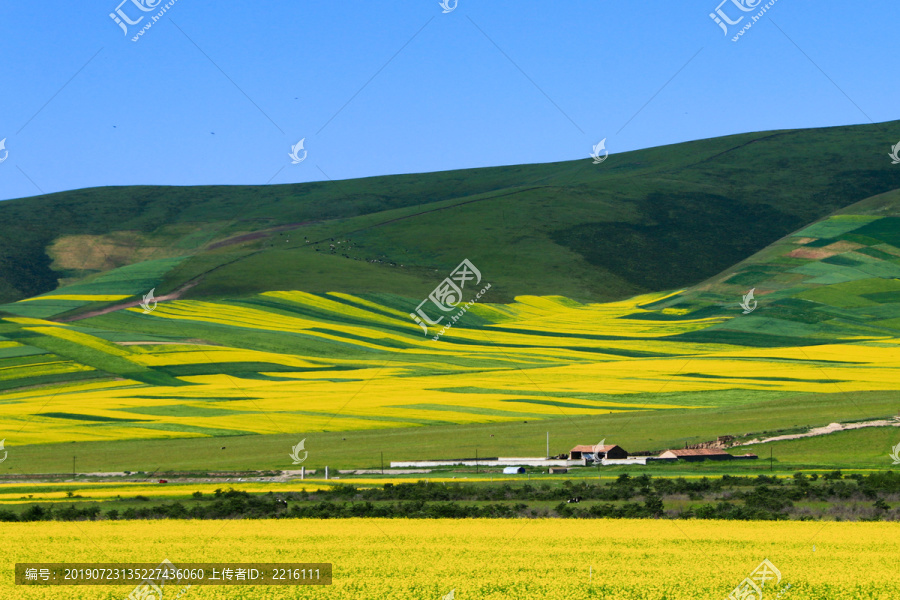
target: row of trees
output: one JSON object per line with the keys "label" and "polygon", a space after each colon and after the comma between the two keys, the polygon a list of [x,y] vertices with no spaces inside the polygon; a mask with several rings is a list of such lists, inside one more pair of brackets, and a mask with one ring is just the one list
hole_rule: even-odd
{"label": "row of trees", "polygon": [[[900,494],[900,474],[888,472],[846,477],[835,471],[822,480],[799,473],[789,480],[761,476],[757,478],[724,476],[719,479],[704,478],[695,480],[621,476],[609,483],[564,481],[561,486],[531,485],[418,482],[394,485],[389,483],[380,488],[359,488],[344,483],[312,494],[305,491],[261,494],[219,489],[212,495],[195,492],[191,503],[176,502],[153,504],[147,497],[139,496],[125,502],[136,504],[121,510],[113,509],[103,513],[97,503],[80,508],[75,503],[58,506],[31,505],[20,514],[0,509],[0,521],[128,519],[329,518],[362,517],[402,518],[502,518],[555,516],[567,518],[642,518],[667,516],[675,518],[768,519],[804,518],[794,508],[797,501],[820,500],[835,502],[846,500],[874,501],[874,513],[856,518],[890,517],[886,496]],[[705,503],[685,509],[665,511],[663,499],[684,496]],[[524,502],[560,502],[552,510]],[[577,506],[583,500],[603,501],[584,509]],[[476,502],[488,504],[466,505],[457,502]]]}

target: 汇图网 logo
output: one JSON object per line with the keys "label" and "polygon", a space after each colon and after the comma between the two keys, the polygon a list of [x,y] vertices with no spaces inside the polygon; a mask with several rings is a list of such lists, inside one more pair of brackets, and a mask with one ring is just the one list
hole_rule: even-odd
{"label": "\u6c47\u56fe\u7f51 logo", "polygon": [[[177,0],[169,0],[163,5],[164,0],[122,0],[109,16],[122,30],[124,35],[129,35],[129,26],[138,25],[144,22],[145,17],[150,17],[130,40],[137,42],[143,34],[162,18],[165,13],[174,5]],[[132,19],[123,7],[130,2],[134,6],[128,10],[137,19]],[[157,14],[140,14],[154,12]]]}
{"label": "\u6c47\u56fe\u7f51 logo", "polygon": [[4,448],[5,439],[1,440],[0,441],[0,449],[3,453],[2,458],[0,458],[0,463],[4,462],[6,459],[8,455],[8,453]]}
{"label": "\u6c47\u56fe\u7f51 logo", "polygon": [[[748,314],[754,310],[757,306],[757,302],[754,298],[754,294],[755,288],[752,288],[747,294],[743,295],[743,299],[740,305],[743,309],[743,314]],[[752,301],[752,307],[750,304]]]}
{"label": "\u6c47\u56fe\u7f51 logo", "polygon": [[156,578],[148,578],[132,590],[126,600],[164,600],[164,598],[172,598],[172,600],[176,600],[185,594],[194,585],[190,584],[184,587],[177,595],[165,594],[167,584],[171,590],[173,584],[176,584],[176,580],[180,577],[178,568],[170,561],[166,558],[160,563],[156,569],[152,569],[151,572],[158,575]]}
{"label": "\u6c47\u56fe\u7f51 logo", "polygon": [[[419,304],[410,316],[423,330],[428,336],[428,325],[437,325],[446,317],[440,316],[436,319],[430,318],[423,308],[424,304],[430,300],[434,306],[444,312],[453,312],[463,300],[463,289],[469,281],[474,280],[475,285],[479,284],[482,278],[480,272],[469,259],[464,259],[451,273],[449,277],[444,279],[432,292],[428,297]],[[461,308],[457,314],[450,317],[450,321],[434,339],[435,341],[462,316],[492,286],[488,283],[475,297]]]}
{"label": "\u6c47\u56fe\u7f51 logo", "polygon": [[144,16],[140,16],[137,20],[131,20],[127,14],[123,11],[122,6],[130,1],[141,11],[146,13],[153,11],[158,7],[162,0],[127,0],[123,0],[109,16],[118,24],[123,31],[124,36],[128,34],[128,29],[127,25],[136,25],[144,19]]}
{"label": "\u6c47\u56fe\u7f51 logo", "polygon": [[[900,464],[900,444],[898,444],[892,448],[892,452],[890,456],[893,460],[893,465],[897,465]],[[2,448],[2,442],[0,442],[0,448]]]}
{"label": "\u6c47\u56fe\u7f51 logo", "polygon": [[729,34],[727,25],[736,25],[744,19],[744,16],[740,16],[737,20],[731,20],[721,7],[730,1],[741,11],[745,12],[750,12],[756,9],[763,0],[723,0],[709,16],[721,27],[725,35]]}
{"label": "\u6c47\u56fe\u7f51 logo", "polygon": [[[292,160],[292,164],[298,164],[306,159],[308,152],[304,148],[305,137],[296,144],[291,147],[291,153],[289,153],[289,156]],[[302,149],[303,153],[301,157],[299,153]]]}
{"label": "\u6c47\u56fe\u7f51 logo", "polygon": [[605,149],[606,137],[597,144],[593,146],[592,149],[593,150],[590,156],[593,158],[593,164],[599,164],[605,161],[608,157],[609,152]]}
{"label": "\u6c47\u56fe\u7f51 logo", "polygon": [[[305,437],[300,443],[292,447],[292,452],[290,456],[293,460],[293,464],[299,464],[305,461],[308,456],[308,451],[305,451]],[[304,452],[304,456],[300,459],[299,455],[300,450]]]}
{"label": "\u6c47\u56fe\u7f51 logo", "polygon": [[452,6],[451,4],[451,0],[441,0],[439,3],[442,8],[444,14],[451,12],[456,9],[458,4],[458,0],[452,0]]}
{"label": "\u6c47\u56fe\u7f51 logo", "polygon": [[775,584],[781,583],[782,575],[772,562],[766,559],[728,595],[727,600],[761,600],[766,583],[772,582]]}
{"label": "\u6c47\u56fe\u7f51 logo", "polygon": [[[743,24],[731,40],[736,43],[754,24],[760,20],[763,16],[778,0],[770,0],[763,5],[763,0],[722,0],[709,16],[722,30],[724,35],[730,35],[729,27]],[[728,12],[722,7],[730,2],[734,8],[727,7]],[[735,15],[737,19],[732,19],[730,15]],[[754,12],[757,14],[740,14]],[[750,18],[745,21],[746,16]]]}
{"label": "\u6c47\u56fe\u7f51 logo", "polygon": [[[140,304],[144,311],[144,314],[148,314],[154,310],[157,306],[157,302],[154,295],[155,288],[150,290],[150,292],[144,296],[142,301]],[[152,307],[150,304],[152,301]]]}
{"label": "\u6c47\u56fe\u7f51 logo", "polygon": [[[892,146],[892,150],[889,155],[892,160],[892,164],[900,164],[900,141],[896,145]],[[0,149],[2,149],[2,142],[0,142]]]}
{"label": "\u6c47\u56fe\u7f51 logo", "polygon": [[0,142],[0,152],[2,152],[2,155],[0,155],[0,163],[2,163],[7,159],[9,154],[8,150],[6,150],[5,146],[6,138],[3,138]]}

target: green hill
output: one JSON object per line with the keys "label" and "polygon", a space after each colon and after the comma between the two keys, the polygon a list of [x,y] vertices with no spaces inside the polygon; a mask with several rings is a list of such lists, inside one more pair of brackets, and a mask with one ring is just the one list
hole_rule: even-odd
{"label": "green hill", "polygon": [[679,296],[657,304],[656,308],[677,308],[685,311],[685,319],[711,313],[714,306],[734,301],[752,288],[758,305],[746,318],[731,320],[685,336],[691,340],[715,342],[734,341],[782,344],[777,338],[833,339],[837,337],[876,338],[897,336],[900,331],[900,190],[895,190],[859,202],[782,238],[765,249]]}
{"label": "green hill", "polygon": [[711,277],[801,226],[870,196],[900,188],[900,172],[885,159],[885,144],[900,137],[900,121],[881,124],[743,134],[613,155],[600,166],[588,160],[280,186],[122,187],[86,189],[0,203],[0,303],[23,299],[79,282],[91,287],[97,275],[119,267],[151,261],[133,287],[119,286],[123,293],[168,292],[200,277],[186,297],[207,298],[302,288],[308,291],[385,292],[416,298],[431,290],[434,273],[446,271],[467,257],[490,275],[496,299],[507,301],[520,294],[559,294],[585,301],[620,299],[645,292],[689,286]]}

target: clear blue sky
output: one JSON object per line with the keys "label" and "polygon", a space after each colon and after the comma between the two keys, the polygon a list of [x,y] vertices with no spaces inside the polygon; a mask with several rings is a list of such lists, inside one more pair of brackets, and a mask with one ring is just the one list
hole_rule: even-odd
{"label": "clear blue sky", "polygon": [[[287,183],[585,158],[602,137],[611,153],[749,131],[879,122],[900,118],[900,80],[897,76],[899,2],[885,0],[861,3],[779,0],[735,43],[709,17],[719,0],[660,1],[572,0],[566,2],[459,0],[456,9],[444,15],[437,0],[358,2],[268,0],[262,3],[179,0],[135,43],[130,39],[150,17],[124,33],[109,16],[120,0],[84,2],[6,0],[0,4],[0,29],[4,59],[0,64],[0,134],[10,155],[0,166],[0,200],[93,186],[143,184],[183,185]],[[287,154],[304,137],[307,159],[293,166]],[[147,14],[127,0],[120,9],[133,20]],[[733,20],[743,13],[750,19],[729,0],[721,8]]]}

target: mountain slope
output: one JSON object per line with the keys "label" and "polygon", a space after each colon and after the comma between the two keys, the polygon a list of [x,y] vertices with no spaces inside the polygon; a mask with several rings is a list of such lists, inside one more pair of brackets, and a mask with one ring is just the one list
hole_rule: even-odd
{"label": "mountain slope", "polygon": [[900,137],[900,123],[744,134],[613,155],[600,166],[588,160],[281,186],[134,187],[81,190],[0,203],[0,303],[51,292],[58,284],[89,283],[99,274],[131,264],[180,259],[158,271],[147,287],[130,289],[131,294],[145,293],[152,286],[168,293],[199,277],[186,297],[207,298],[296,289],[300,280],[311,291],[385,292],[415,297],[430,291],[434,274],[451,269],[466,256],[492,277],[497,299],[510,300],[517,295],[557,293],[587,301],[618,299],[655,290],[692,285],[706,279],[806,223],[872,195],[900,188],[900,172],[883,155],[887,143]]}
{"label": "mountain slope", "polygon": [[691,319],[716,312],[716,306],[732,303],[753,288],[758,307],[744,318],[731,320],[687,336],[694,341],[755,340],[760,343],[771,336],[800,337],[810,339],[833,339],[837,337],[855,337],[861,339],[893,338],[900,334],[900,189],[866,199],[792,233],[731,268],[679,296],[670,298],[655,307],[681,309]]}

